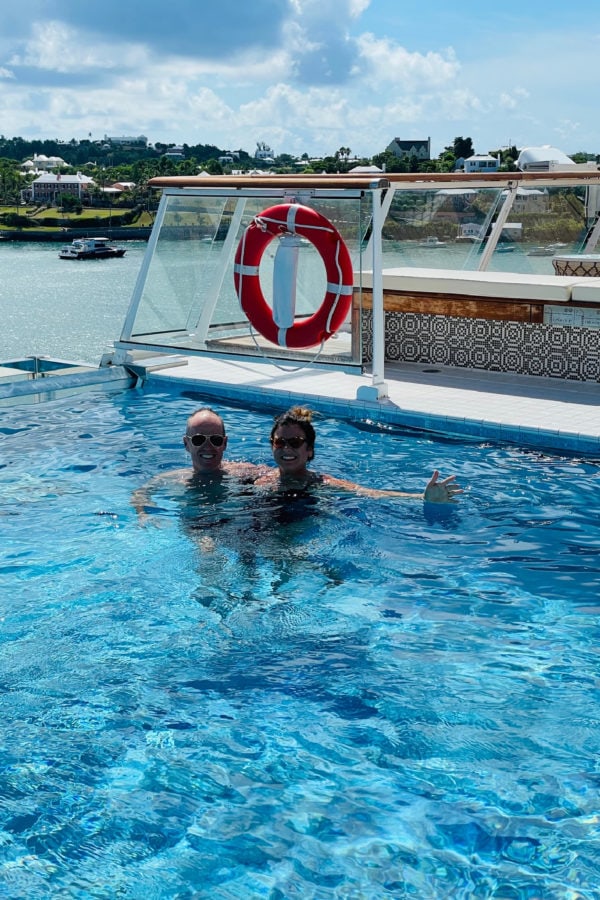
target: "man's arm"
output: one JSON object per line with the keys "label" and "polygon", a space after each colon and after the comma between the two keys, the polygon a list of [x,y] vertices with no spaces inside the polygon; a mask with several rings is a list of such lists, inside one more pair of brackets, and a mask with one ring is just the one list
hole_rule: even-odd
{"label": "man's arm", "polygon": [[131,503],[136,511],[140,524],[145,524],[150,518],[149,509],[158,509],[152,498],[154,491],[168,483],[175,481],[184,481],[186,477],[189,477],[190,469],[178,469],[155,475],[143,485],[132,492],[131,497]]}

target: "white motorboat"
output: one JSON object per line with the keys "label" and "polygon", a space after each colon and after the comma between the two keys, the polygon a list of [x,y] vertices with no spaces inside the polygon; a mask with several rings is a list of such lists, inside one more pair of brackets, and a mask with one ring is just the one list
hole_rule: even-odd
{"label": "white motorboat", "polygon": [[107,238],[99,237],[94,238],[82,238],[74,239],[71,244],[65,245],[59,250],[59,258],[64,259],[95,259],[116,258],[123,257],[126,252],[124,248],[110,244]]}
{"label": "white motorboat", "polygon": [[419,242],[418,246],[428,248],[440,248],[446,246],[446,242],[440,240],[435,236],[429,236]]}
{"label": "white motorboat", "polygon": [[526,254],[529,256],[553,256],[562,249],[568,245],[564,243],[556,242],[558,243],[553,243],[543,246],[535,246]]}

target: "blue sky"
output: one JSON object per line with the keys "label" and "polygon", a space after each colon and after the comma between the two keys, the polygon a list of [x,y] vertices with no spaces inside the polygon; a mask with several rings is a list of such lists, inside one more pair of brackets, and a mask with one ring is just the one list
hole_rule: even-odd
{"label": "blue sky", "polygon": [[520,148],[550,143],[569,153],[580,151],[600,153],[600,67],[600,6],[597,1],[505,0],[497,3],[439,0],[170,0],[105,0],[99,5],[74,0],[20,0],[3,8],[0,38],[0,133],[10,137],[63,139],[146,134],[151,142],[214,144],[225,150],[244,149],[253,154],[258,141],[267,143],[277,153],[331,155],[341,146],[350,147],[353,155],[372,157],[393,139],[431,138],[433,156],[459,136],[472,137],[477,153],[512,144]]}

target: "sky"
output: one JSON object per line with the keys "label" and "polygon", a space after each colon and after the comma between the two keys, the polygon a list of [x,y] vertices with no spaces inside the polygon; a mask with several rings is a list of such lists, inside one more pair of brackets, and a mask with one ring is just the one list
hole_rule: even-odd
{"label": "sky", "polygon": [[212,144],[223,150],[245,150],[253,155],[259,142],[268,144],[275,154],[331,156],[341,147],[350,148],[352,156],[369,158],[385,149],[395,137],[406,140],[430,138],[434,158],[458,136],[472,138],[476,153],[513,145],[521,148],[549,144],[569,153],[600,153],[600,5],[597,0],[502,0],[488,3],[445,0],[163,0],[107,0],[89,5],[78,0],[20,0],[3,4],[0,32],[0,133],[7,137],[101,140],[106,135],[146,135],[151,143]]}

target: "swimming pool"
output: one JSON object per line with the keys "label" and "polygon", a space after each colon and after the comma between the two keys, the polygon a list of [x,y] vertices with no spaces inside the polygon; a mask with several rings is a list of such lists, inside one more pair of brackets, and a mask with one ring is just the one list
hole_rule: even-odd
{"label": "swimming pool", "polygon": [[[461,442],[317,418],[316,468],[375,487],[421,489],[433,468],[456,473],[469,490],[453,510],[425,511],[420,503],[326,493],[286,505],[243,488],[205,502],[162,493],[152,526],[141,528],[130,505],[130,492],[159,471],[186,464],[181,438],[185,418],[201,401],[171,393],[97,393],[3,410],[0,437],[2,627],[0,657],[2,760],[0,820],[0,893],[5,897],[252,898],[598,898],[599,839],[598,616],[599,561],[598,462],[495,445]],[[230,430],[229,458],[268,462],[271,414],[218,406]],[[216,544],[207,552],[197,538],[208,531]]]}

